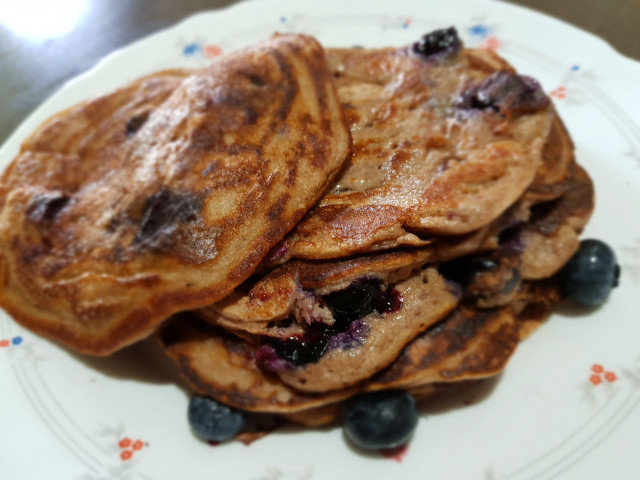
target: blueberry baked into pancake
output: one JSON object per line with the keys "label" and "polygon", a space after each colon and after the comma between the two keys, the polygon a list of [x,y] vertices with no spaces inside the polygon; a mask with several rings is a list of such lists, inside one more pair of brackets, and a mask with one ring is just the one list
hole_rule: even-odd
{"label": "blueberry baked into pancake", "polygon": [[208,440],[254,439],[265,433],[251,421],[265,417],[312,426],[343,420],[347,438],[364,449],[390,448],[409,441],[417,424],[416,401],[502,373],[518,344],[540,326],[565,295],[591,307],[603,302],[617,282],[619,270],[612,250],[600,241],[578,239],[594,208],[594,190],[587,172],[575,161],[573,143],[560,117],[536,80],[520,74],[493,52],[464,48],[454,27],[425,34],[418,42],[404,47],[323,49],[313,39],[300,35],[277,35],[257,46],[224,56],[203,71],[160,71],[111,94],[60,113],[35,132],[2,177],[0,227],[1,304],[22,323],[84,353],[106,354],[155,332],[158,340],[194,393],[187,414],[195,435]]}

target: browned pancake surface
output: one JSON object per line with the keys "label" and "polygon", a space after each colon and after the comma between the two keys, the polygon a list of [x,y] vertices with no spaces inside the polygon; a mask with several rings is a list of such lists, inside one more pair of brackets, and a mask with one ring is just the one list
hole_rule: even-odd
{"label": "browned pancake surface", "polygon": [[522,277],[528,279],[541,279],[549,277],[557,272],[571,257],[579,248],[579,235],[588,221],[594,208],[594,189],[592,181],[584,169],[579,164],[573,164],[570,176],[564,183],[565,193],[558,198],[538,205],[534,207],[531,220],[522,229],[519,240],[524,246],[522,257]]}
{"label": "browned pancake surface", "polygon": [[149,334],[164,319],[176,311],[210,304],[221,298],[248,277],[266,253],[321,196],[348,155],[350,139],[320,44],[303,35],[277,35],[258,46],[230,54],[182,80],[185,72],[171,72],[139,81],[117,92],[73,108],[50,119],[25,142],[18,157],[3,175],[0,188],[0,266],[2,273],[0,304],[22,324],[85,353],[106,354]]}
{"label": "browned pancake surface", "polygon": [[390,368],[371,380],[372,388],[401,388],[435,382],[450,381],[490,376],[499,372],[503,369],[519,342],[519,327],[513,313],[508,306],[498,309],[484,310],[473,307],[460,307],[438,327],[434,328],[412,341]]}

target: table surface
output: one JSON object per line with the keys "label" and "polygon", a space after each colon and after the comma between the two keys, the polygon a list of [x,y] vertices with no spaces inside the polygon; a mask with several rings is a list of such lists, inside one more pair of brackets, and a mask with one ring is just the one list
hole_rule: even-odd
{"label": "table surface", "polygon": [[[65,81],[90,68],[108,53],[150,33],[171,25],[194,12],[222,7],[232,4],[234,0],[139,0],[131,1],[109,0],[2,0],[0,6],[0,145],[25,117],[44,100],[59,88]],[[515,3],[555,16],[602,37],[622,53],[640,60],[640,37],[636,26],[640,24],[640,0],[510,0]]]}

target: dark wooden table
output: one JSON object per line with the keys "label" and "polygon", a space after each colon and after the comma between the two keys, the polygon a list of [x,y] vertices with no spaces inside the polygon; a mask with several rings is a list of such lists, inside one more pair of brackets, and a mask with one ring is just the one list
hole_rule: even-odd
{"label": "dark wooden table", "polygon": [[[100,59],[113,50],[157,30],[164,28],[195,12],[230,5],[234,0],[70,0],[63,2],[52,0],[0,0],[0,144],[4,141],[21,121],[36,107],[68,79],[90,68]],[[640,36],[637,29],[640,24],[640,0],[510,0],[515,3],[533,8],[565,20],[604,38],[621,52],[640,60]]]}

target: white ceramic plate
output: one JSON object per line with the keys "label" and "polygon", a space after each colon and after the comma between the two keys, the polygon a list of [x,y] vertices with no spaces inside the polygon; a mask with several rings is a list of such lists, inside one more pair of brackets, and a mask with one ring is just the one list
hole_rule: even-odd
{"label": "white ceramic plate", "polygon": [[585,236],[603,238],[616,249],[622,268],[621,284],[606,305],[593,312],[561,311],[520,347],[504,375],[483,389],[432,403],[425,408],[416,436],[400,462],[378,455],[361,455],[348,447],[339,428],[275,433],[247,447],[238,443],[214,447],[193,439],[185,418],[188,393],[176,383],[176,372],[149,341],[105,359],[83,358],[28,332],[4,314],[0,315],[0,477],[8,479],[214,479],[291,480],[364,478],[516,480],[575,479],[640,479],[638,444],[640,425],[640,323],[638,319],[640,271],[640,127],[637,121],[640,108],[640,64],[621,56],[601,40],[554,19],[506,4],[482,1],[400,0],[389,2],[326,0],[311,3],[272,0],[240,4],[227,10],[200,14],[114,53],[89,72],[73,80],[36,110],[0,150],[0,166],[4,167],[14,157],[23,138],[50,115],[81,100],[109,91],[136,77],[162,68],[203,65],[223,52],[255,43],[276,31],[295,31],[316,35],[326,46],[399,45],[416,40],[423,32],[455,24],[468,45],[494,48],[523,72],[537,77],[553,98],[576,143],[578,159],[596,180],[597,208]]}

